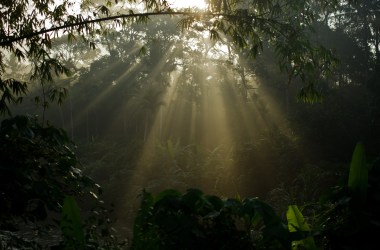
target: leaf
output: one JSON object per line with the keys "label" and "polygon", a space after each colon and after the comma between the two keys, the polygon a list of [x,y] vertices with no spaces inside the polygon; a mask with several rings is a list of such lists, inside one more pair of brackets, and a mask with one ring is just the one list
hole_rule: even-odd
{"label": "leaf", "polygon": [[214,207],[214,210],[219,210],[223,207],[224,203],[223,202],[219,197],[215,196],[206,196],[207,201]]}
{"label": "leaf", "polygon": [[[288,228],[290,232],[298,232],[296,231],[310,232],[310,229],[304,218],[297,205],[290,205],[286,214],[288,223]],[[292,244],[292,249],[298,249],[298,246],[301,245],[306,249],[317,249],[313,237],[307,237],[307,238],[300,241],[293,241]]]}
{"label": "leaf", "polygon": [[290,246],[291,241],[289,237],[289,232],[286,228],[286,225],[282,222],[281,218],[277,215],[272,207],[256,198],[250,198],[244,200],[242,205],[244,209],[243,211],[249,215],[253,216],[251,220],[252,224],[257,224],[261,220],[264,225],[263,230],[262,228],[263,237],[265,241],[270,242],[274,240],[280,242],[283,247]]}
{"label": "leaf", "polygon": [[145,46],[142,46],[140,49],[138,54],[141,55],[146,55],[147,54],[147,50]]}
{"label": "leaf", "polygon": [[300,92],[298,94],[297,99],[303,102],[311,104],[315,103],[322,102],[323,98],[322,94],[316,89],[313,83],[310,83],[306,86],[301,88]]}
{"label": "leaf", "polygon": [[66,196],[63,203],[62,210],[62,216],[60,224],[61,229],[65,239],[65,246],[75,247],[75,249],[84,249],[84,244],[85,234],[83,229],[83,225],[81,219],[80,210],[75,200],[72,196]]}
{"label": "leaf", "polygon": [[361,200],[361,201],[365,200],[368,184],[368,169],[366,164],[365,153],[364,147],[362,143],[357,143],[352,156],[348,181],[348,188],[352,191],[355,198]]}
{"label": "leaf", "polygon": [[198,213],[202,213],[203,208],[206,201],[204,198],[202,191],[201,191],[197,189],[189,189],[186,194],[182,196],[182,201],[186,206],[189,209],[194,212]]}
{"label": "leaf", "polygon": [[77,40],[74,34],[70,32],[69,34],[68,32],[68,42],[70,43]]}
{"label": "leaf", "polygon": [[297,205],[292,205],[288,206],[287,216],[288,224],[289,231],[294,232],[298,230],[305,231],[310,231],[310,229],[304,218]]}
{"label": "leaf", "polygon": [[102,14],[106,15],[104,16],[109,16],[110,12],[110,11],[107,7],[108,5],[107,3],[107,6],[101,5],[103,6],[98,7],[98,11]]}

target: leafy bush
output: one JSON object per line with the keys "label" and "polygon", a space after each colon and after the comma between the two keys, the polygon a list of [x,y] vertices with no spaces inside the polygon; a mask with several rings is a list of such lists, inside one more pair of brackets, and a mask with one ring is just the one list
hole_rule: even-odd
{"label": "leafy bush", "polygon": [[279,216],[275,213],[273,208],[255,198],[223,200],[215,196],[208,196],[196,189],[189,189],[184,195],[174,190],[167,190],[155,196],[143,191],[141,206],[134,227],[134,239],[132,243],[132,250],[149,249],[273,249],[317,249],[317,245],[323,249],[377,249],[377,238],[372,235],[380,233],[380,217],[378,212],[380,208],[380,159],[370,164],[365,160],[364,147],[358,143],[353,155],[347,180],[342,185],[332,188],[328,194],[321,197],[321,202],[319,206],[315,205],[312,212],[315,220],[311,228],[296,205],[289,205],[287,213],[287,223],[283,222]]}
{"label": "leafy bush", "polygon": [[[321,197],[321,203],[318,209],[313,210],[315,220],[311,227],[307,223],[299,208],[294,205],[289,205],[286,223],[277,215],[272,207],[256,198],[236,199],[222,199],[216,196],[208,196],[196,189],[189,189],[184,195],[174,190],[167,190],[154,196],[144,191],[140,208],[134,226],[134,238],[131,246],[133,250],[148,249],[273,249],[315,249],[316,245],[326,249],[376,249],[376,238],[372,235],[380,233],[380,217],[378,212],[380,208],[380,159],[369,163],[366,159],[363,145],[358,143],[353,154],[348,176],[344,183],[331,189],[327,195]],[[0,248],[39,249],[44,248],[40,242],[22,237],[17,233],[22,227],[27,228],[28,224],[49,219],[48,213],[54,212],[61,215],[54,227],[55,232],[60,235],[59,242],[53,242],[54,249],[123,249],[126,242],[120,242],[114,234],[109,216],[109,210],[103,206],[95,193],[98,186],[89,178],[83,175],[76,167],[78,163],[75,155],[69,147],[71,142],[63,131],[50,126],[43,127],[34,119],[23,115],[2,121],[0,129],[0,204]],[[81,212],[75,197],[95,197],[95,208]]]}
{"label": "leafy bush", "polygon": [[223,200],[215,196],[206,196],[198,189],[189,189],[184,195],[174,190],[167,190],[154,197],[147,192],[143,192],[141,207],[137,217],[134,229],[134,239],[132,243],[132,249],[136,250],[143,249],[255,249],[290,249],[292,240],[301,239],[301,235],[297,232],[289,232],[287,225],[282,222],[281,218],[277,216],[271,207],[255,198],[251,198],[242,200],[234,199]]}
{"label": "leafy bush", "polygon": [[[41,249],[51,247],[55,249],[122,249],[123,243],[118,240],[112,230],[109,212],[98,198],[100,190],[99,186],[77,168],[78,163],[75,154],[70,148],[71,143],[64,131],[50,126],[44,127],[39,124],[35,118],[23,116],[17,116],[2,121],[0,131],[0,249]],[[81,205],[96,206],[81,213],[74,197],[79,198],[85,202]],[[36,230],[44,232],[47,236],[43,241],[40,234],[36,235]]]}
{"label": "leafy bush", "polygon": [[117,238],[115,229],[111,226],[111,222],[109,215],[110,211],[99,205],[93,209],[85,221],[79,207],[73,196],[67,196],[64,201],[61,215],[60,226],[63,236],[63,241],[61,241],[59,245],[54,246],[55,250],[101,250],[120,250],[125,249],[127,242]]}
{"label": "leafy bush", "polygon": [[2,121],[0,131],[0,204],[0,228],[5,228],[9,225],[15,225],[11,219],[20,218],[33,221],[38,220],[44,220],[47,216],[48,210],[53,211],[60,212],[62,203],[66,195],[82,195],[91,191],[95,187],[95,183],[89,178],[81,174],[81,172],[77,167],[77,160],[75,155],[69,147],[70,141],[64,131],[50,126],[44,127],[39,124],[36,119],[24,116],[16,116],[16,117]]}

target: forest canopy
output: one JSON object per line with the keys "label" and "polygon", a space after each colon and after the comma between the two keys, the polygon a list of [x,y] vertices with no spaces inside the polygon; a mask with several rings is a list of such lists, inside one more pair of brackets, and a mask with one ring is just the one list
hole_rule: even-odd
{"label": "forest canopy", "polygon": [[[315,86],[320,79],[326,78],[334,67],[337,61],[332,52],[310,39],[314,24],[330,17],[339,8],[339,1],[290,0],[241,1],[237,0],[209,0],[206,9],[189,8],[185,9],[176,9],[171,7],[170,2],[158,0],[134,1],[75,1],[67,0],[58,2],[49,0],[37,1],[16,0],[18,1],[3,1],[1,5],[0,47],[1,45],[0,64],[1,87],[2,93],[0,107],[1,112],[10,112],[8,107],[9,103],[20,103],[28,88],[27,81],[32,80],[39,81],[42,86],[46,83],[53,80],[54,75],[69,74],[68,68],[63,64],[62,56],[52,51],[54,39],[66,34],[69,43],[81,39],[91,48],[95,50],[98,38],[110,33],[112,29],[123,29],[134,23],[146,23],[154,16],[181,16],[178,25],[183,30],[194,29],[207,32],[210,40],[231,44],[242,56],[254,58],[259,54],[264,45],[269,44],[276,52],[280,68],[288,73],[288,84],[295,78],[300,78],[305,84],[301,97],[308,102],[318,100],[320,96]],[[29,61],[31,71],[30,78],[24,81],[6,76],[8,68],[7,59],[11,55],[15,56],[18,61]],[[55,89],[53,93],[45,93],[53,102],[56,98],[60,102],[66,94],[65,89]],[[355,6],[355,1],[350,1],[349,5]]]}

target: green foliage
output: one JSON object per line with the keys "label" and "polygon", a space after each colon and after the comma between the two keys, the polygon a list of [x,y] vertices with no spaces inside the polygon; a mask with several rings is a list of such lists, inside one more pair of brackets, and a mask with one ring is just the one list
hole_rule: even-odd
{"label": "green foliage", "polygon": [[0,101],[0,114],[2,115],[5,113],[11,114],[9,107],[8,108],[8,103],[15,104],[21,103],[23,99],[22,98],[23,95],[27,93],[27,84],[24,82],[19,81],[15,79],[5,79],[7,80],[0,79],[0,93],[2,93],[2,95]]}
{"label": "green foliage", "polygon": [[[116,15],[111,11],[115,3],[108,1],[105,5],[98,1],[85,1],[81,4],[79,13],[72,13],[73,9],[77,9],[72,1],[64,0],[58,4],[51,0],[32,0],[32,1],[20,0],[2,2],[2,14],[0,20],[0,113],[10,113],[9,104],[16,104],[22,101],[21,97],[27,94],[28,87],[24,82],[5,76],[9,66],[5,62],[5,58],[10,54],[15,56],[19,62],[26,62],[31,68],[31,76],[30,80],[34,80],[42,84],[53,81],[54,77],[64,74],[68,75],[70,72],[66,65],[64,65],[62,55],[54,53],[53,48],[54,39],[60,35],[58,31],[68,35],[68,43],[78,38],[85,42],[89,48],[95,49],[95,45],[94,38],[97,34],[106,33],[106,26],[118,27],[121,22],[119,18],[113,17],[109,18],[111,14]],[[125,24],[132,22],[146,22],[148,15],[133,15],[129,18],[120,16]],[[154,10],[158,12],[163,5],[161,1],[153,0],[145,0],[144,3],[148,10]],[[104,25],[108,18],[108,25]],[[136,1],[129,0],[131,3]],[[93,25],[97,23],[100,25]]]}
{"label": "green foliage", "polygon": [[1,196],[0,194],[1,205],[0,226],[3,227],[15,217],[21,217],[25,219],[36,220],[46,219],[47,214],[47,210],[59,211],[65,196],[68,194],[75,195],[81,195],[89,191],[95,187],[94,182],[87,177],[82,175],[81,171],[77,167],[77,160],[75,155],[69,147],[71,143],[64,131],[53,127],[42,127],[37,121],[37,119],[24,116],[16,116],[15,118],[3,120],[1,124],[0,133],[0,164],[1,176],[0,184]]}
{"label": "green foliage", "polygon": [[[239,199],[222,199],[218,197],[205,195],[198,189],[189,189],[184,195],[175,190],[166,190],[154,196],[144,191],[140,209],[134,225],[134,237],[131,249],[234,249],[238,248],[247,249],[317,249],[321,247],[325,249],[374,249],[377,240],[370,235],[380,232],[378,210],[380,206],[380,200],[378,196],[380,189],[380,160],[373,162],[366,184],[361,177],[359,182],[367,188],[367,195],[359,189],[359,193],[355,192],[351,184],[357,174],[356,164],[367,167],[363,160],[364,152],[363,145],[358,143],[354,152],[349,175],[350,181],[342,186],[333,188],[329,196],[321,196],[325,199],[319,210],[314,208],[314,217],[318,219],[310,226],[304,216],[296,205],[290,205],[286,214],[288,227],[284,224],[271,207],[255,198]],[[363,199],[358,199],[357,195],[364,196]]]}
{"label": "green foliage", "polygon": [[[312,81],[318,76],[323,76],[334,67],[335,58],[331,52],[309,41],[309,32],[313,23],[318,20],[318,14],[310,5],[325,6],[327,1],[313,1],[309,0],[299,1],[288,0],[283,4],[273,0],[263,1],[237,1],[233,0],[211,1],[207,11],[191,10],[185,12],[170,9],[167,1],[155,0],[145,0],[141,2],[145,8],[143,13],[137,13],[134,9],[136,1],[132,0],[122,1],[131,5],[122,5],[127,9],[116,10],[115,5],[112,1],[84,1],[79,12],[72,14],[73,2],[66,0],[57,5],[52,0],[32,1],[19,0],[5,2],[0,28],[1,39],[0,44],[0,88],[7,88],[6,81],[13,81],[4,76],[8,66],[3,62],[8,52],[17,58],[20,62],[24,61],[31,65],[32,79],[42,83],[54,80],[55,76],[69,73],[61,53],[54,53],[54,38],[62,33],[67,35],[68,43],[80,38],[92,49],[96,49],[96,42],[98,35],[105,35],[111,33],[120,27],[125,28],[132,24],[146,24],[150,21],[152,16],[169,16],[180,15],[182,19],[178,23],[183,29],[193,32],[199,30],[209,31],[210,37],[214,42],[228,42],[228,46],[233,47],[236,53],[244,54],[248,58],[255,58],[263,49],[263,41],[269,41],[270,45],[276,48],[281,66],[290,76],[289,78],[298,77],[305,83]],[[7,93],[1,93],[3,101],[0,105],[0,111],[9,113],[8,104],[19,102],[19,93],[11,91]],[[14,81],[15,86],[22,87],[18,81]],[[22,94],[26,93],[27,88],[23,88]],[[33,12],[27,13],[30,8]]]}
{"label": "green foliage", "polygon": [[66,196],[63,203],[61,215],[62,216],[60,224],[61,229],[63,233],[65,249],[85,249],[84,241],[85,237],[84,231],[83,224],[81,220],[80,210],[75,200],[72,196]]}
{"label": "green foliage", "polygon": [[364,201],[366,199],[366,195],[368,183],[368,169],[365,157],[364,147],[362,143],[358,143],[355,148],[350,166],[348,181],[348,187],[352,192],[355,199],[360,199]]}
{"label": "green foliage", "polygon": [[[290,232],[296,232],[298,231],[306,233],[310,233],[310,228],[303,216],[297,205],[290,205],[286,214],[287,219],[288,223],[288,227]],[[292,244],[292,248],[295,249],[299,249],[300,245],[306,249],[317,249],[317,248],[312,237],[307,237],[307,238],[300,241],[294,241]]]}
{"label": "green foliage", "polygon": [[255,198],[242,200],[234,199],[223,200],[215,196],[208,196],[196,189],[189,189],[184,195],[174,190],[167,190],[154,197],[147,192],[143,193],[141,206],[135,223],[132,249],[234,249],[238,248],[247,249],[290,249],[292,235],[271,207]]}
{"label": "green foliage", "polygon": [[[61,213],[60,229],[61,229],[63,236],[63,240],[59,245],[55,246],[56,249],[71,250],[83,249],[90,250],[118,250],[125,249],[126,245],[126,241],[122,241],[117,238],[116,231],[111,225],[110,211],[101,206],[99,202],[93,210],[92,208],[90,213],[86,212],[81,212],[76,200],[71,196],[67,196],[64,201]],[[84,221],[83,218],[87,218]]]}
{"label": "green foliage", "polygon": [[[69,147],[71,143],[64,131],[51,126],[45,127],[41,126],[36,119],[24,116],[17,116],[11,119],[3,120],[0,129],[0,247],[16,247],[20,249],[43,249],[46,244],[53,245],[58,249],[121,249],[126,244],[117,239],[116,235],[111,226],[110,211],[104,208],[96,193],[100,193],[99,186],[81,172],[77,167],[78,163],[75,154]],[[50,238],[45,242],[33,233],[33,238],[24,235],[20,232],[37,230],[47,233],[51,233]],[[89,211],[81,213],[78,205],[74,197],[86,200],[80,204],[93,207],[95,202],[95,207]],[[54,237],[62,232],[63,242],[59,243]]]}
{"label": "green foliage", "polygon": [[319,213],[318,229],[321,240],[326,249],[374,249],[378,241],[370,235],[375,235],[380,233],[380,227],[378,222],[380,219],[378,212],[380,208],[380,200],[378,194],[380,190],[379,179],[380,181],[380,161],[378,160],[372,163],[369,172],[365,157],[364,148],[362,144],[358,143],[355,148],[351,163],[348,180],[345,184],[332,188],[328,194],[321,197],[322,209]]}

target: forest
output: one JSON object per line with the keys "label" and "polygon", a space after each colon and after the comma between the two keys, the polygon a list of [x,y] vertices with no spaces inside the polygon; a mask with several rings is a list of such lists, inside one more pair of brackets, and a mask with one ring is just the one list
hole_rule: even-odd
{"label": "forest", "polygon": [[378,249],[377,236],[380,232],[380,52],[380,2],[376,0],[95,0],[0,0],[0,249],[49,249],[54,250],[109,249],[153,250],[232,249]]}

